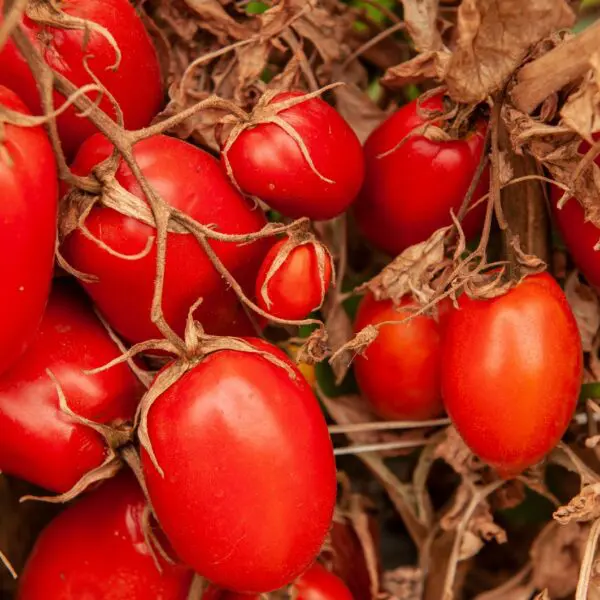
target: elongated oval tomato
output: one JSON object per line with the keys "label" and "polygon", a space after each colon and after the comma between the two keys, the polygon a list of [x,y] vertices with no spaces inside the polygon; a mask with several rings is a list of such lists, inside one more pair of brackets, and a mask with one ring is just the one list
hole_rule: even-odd
{"label": "elongated oval tomato", "polygon": [[257,353],[223,350],[210,355],[182,377],[156,400],[149,413],[148,426],[150,440],[164,477],[159,474],[147,453],[142,451],[142,462],[150,496],[158,520],[178,556],[200,574],[220,587],[237,592],[259,593],[279,588],[297,577],[316,558],[331,523],[336,493],[335,463],[326,424],[316,399],[304,378],[280,350],[262,340],[251,340],[256,349],[276,355],[296,375],[293,380],[287,370]]}
{"label": "elongated oval tomato", "polygon": [[[2,192],[2,201],[0,205],[0,249],[4,257],[0,290],[2,309],[0,313],[0,373],[21,356],[34,336],[40,322],[47,301],[53,269],[56,234],[58,184],[56,165],[50,144],[42,127],[21,127],[5,124],[3,138],[0,142],[0,188]],[[13,92],[0,85],[0,104],[11,110],[29,114],[25,106]]]}
{"label": "elongated oval tomato", "polygon": [[[280,126],[273,123],[262,123],[242,132],[228,151],[228,157],[235,180],[245,193],[258,197],[272,207],[286,216],[295,218],[305,216],[313,220],[330,219],[344,212],[354,200],[360,189],[364,175],[362,148],[354,132],[335,109],[319,98],[313,98],[280,112],[278,116],[295,130],[304,143],[316,170],[330,181],[326,181],[314,172],[296,140]],[[302,96],[303,92],[285,92],[274,97],[272,104]]]}
{"label": "elongated oval tomato", "polygon": [[[162,101],[162,87],[157,56],[149,37],[133,6],[126,0],[61,0],[60,9],[70,16],[91,21],[105,28],[114,39],[121,52],[121,59],[117,69],[110,68],[116,63],[116,53],[106,37],[99,32],[60,28],[48,25],[39,25],[27,17],[23,18],[22,24],[27,35],[38,47],[48,65],[79,87],[94,82],[85,68],[84,56],[89,67],[115,99],[123,112],[125,126],[131,130],[147,126],[160,109]],[[39,93],[30,69],[13,42],[9,40],[0,54],[0,82],[17,92],[35,114],[42,114]],[[71,157],[83,141],[97,131],[87,119],[79,117],[75,108],[70,108],[57,119],[62,146]],[[106,96],[100,103],[100,108],[115,119],[115,110]],[[54,103],[57,108],[64,102],[64,97],[55,92]],[[0,0],[0,23],[3,9],[4,0]],[[88,97],[95,99],[98,93],[90,93]]]}
{"label": "elongated oval tomato", "polygon": [[441,361],[441,345],[440,326],[431,316],[418,316],[405,323],[398,323],[411,315],[407,309],[415,304],[405,297],[396,309],[391,300],[376,301],[370,293],[361,301],[354,326],[356,332],[368,326],[388,321],[395,322],[381,327],[377,337],[367,348],[363,355],[358,355],[354,362],[354,371],[361,391],[377,413],[385,419],[404,419],[421,420],[433,418],[443,412],[440,381]]}
{"label": "elongated oval tomato", "polygon": [[120,365],[95,375],[84,375],[83,370],[102,366],[120,355],[119,350],[84,299],[77,296],[82,293],[75,286],[56,283],[39,331],[27,352],[11,369],[0,377],[0,470],[59,493],[67,491],[86,473],[103,462],[107,452],[106,444],[97,433],[85,425],[77,424],[60,409],[56,387],[45,371],[49,369],[61,385],[71,410],[85,418],[105,424],[132,419],[143,389],[127,365]]}
{"label": "elongated oval tomato", "polygon": [[[135,147],[135,156],[148,181],[167,203],[206,225],[213,225],[219,232],[237,234],[256,232],[267,222],[260,208],[255,208],[231,186],[216,160],[207,153],[187,143],[165,136],[156,136],[139,142]],[[80,230],[75,230],[63,242],[63,254],[77,270],[98,276],[99,282],[82,284],[113,327],[131,342],[140,342],[160,336],[158,329],[151,321],[151,308],[156,270],[156,244],[152,245],[151,251],[141,258],[130,260],[111,254],[82,234]],[[166,320],[179,334],[183,333],[188,310],[201,296],[204,300],[194,315],[210,333],[221,335],[238,335],[251,334],[253,330],[234,292],[229,289],[202,248],[191,234],[168,233],[166,268],[162,305]],[[150,237],[156,234],[155,228],[104,207],[93,208],[85,224],[93,235],[119,253],[129,255],[143,253]],[[253,296],[257,272],[271,242],[265,239],[248,244],[211,241],[211,246],[248,295]],[[73,165],[74,173],[89,174],[93,167],[109,156],[113,146],[103,137],[98,135],[89,139],[82,147]],[[115,177],[125,189],[141,198],[143,194],[129,168],[122,163]]]}
{"label": "elongated oval tomato", "polygon": [[295,247],[288,255],[283,262],[268,281],[265,290],[263,288],[269,272],[282,247],[288,240],[281,240],[274,245],[267,254],[261,266],[256,282],[256,294],[258,305],[267,312],[277,317],[292,320],[304,319],[311,312],[319,308],[322,304],[325,294],[331,283],[332,268],[330,255],[324,252],[324,261],[322,279],[319,270],[319,259],[313,244],[306,244]]}
{"label": "elongated oval tomato", "polygon": [[293,591],[293,597],[297,600],[353,600],[353,596],[343,581],[338,577],[324,568],[321,564],[315,563],[300,577],[295,581],[292,587]]}
{"label": "elongated oval tomato", "polygon": [[192,571],[179,565],[170,565],[161,560],[162,573],[158,571],[143,533],[143,514],[146,503],[139,486],[130,472],[122,472],[68,508],[53,520],[39,537],[19,581],[18,600],[181,600],[187,600],[192,577]]}
{"label": "elongated oval tomato", "polygon": [[505,477],[513,476],[542,459],[556,444],[564,433],[573,414],[580,389],[582,374],[582,347],[576,323],[563,292],[550,275],[545,273],[529,277],[505,295],[490,300],[473,300],[463,295],[459,300],[460,308],[449,315],[444,335],[442,358],[442,392],[446,409],[457,429],[471,450]]}
{"label": "elongated oval tomato", "polygon": [[[425,240],[438,229],[452,224],[450,210],[457,214],[470,185],[484,150],[486,125],[484,120],[478,121],[475,129],[463,139],[449,140],[432,140],[414,132],[425,123],[417,111],[417,99],[397,111],[372,132],[364,146],[366,168],[365,180],[355,207],[356,220],[365,237],[377,248],[393,255],[399,254],[408,247]],[[467,215],[462,224],[467,238],[472,237],[481,227],[486,209],[483,204]],[[489,170],[485,169],[473,197],[475,201],[489,190]],[[422,102],[423,108],[433,111],[443,109],[443,97],[439,95]]]}

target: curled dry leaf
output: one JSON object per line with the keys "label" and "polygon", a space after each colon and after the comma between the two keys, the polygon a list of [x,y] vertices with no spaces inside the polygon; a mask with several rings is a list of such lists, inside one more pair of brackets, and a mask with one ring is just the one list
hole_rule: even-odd
{"label": "curled dry leaf", "polygon": [[565,294],[570,305],[576,320],[581,338],[584,352],[591,352],[594,347],[594,340],[600,327],[600,302],[595,292],[588,286],[582,283],[579,279],[577,271],[573,271],[567,278],[564,288]]}
{"label": "curled dry leaf", "polygon": [[428,79],[443,80],[445,71],[450,57],[449,51],[445,50],[438,51],[429,51],[423,52],[412,59],[391,67],[387,69],[380,82],[391,90],[401,90],[405,85],[416,84]]}
{"label": "curled dry leaf", "polygon": [[382,583],[384,590],[389,593],[394,600],[420,600],[423,598],[424,584],[424,576],[421,569],[414,567],[407,567],[403,566],[389,571],[384,572]]}
{"label": "curled dry leaf", "polygon": [[468,104],[482,102],[490,95],[502,88],[526,55],[532,45],[556,30],[572,26],[575,21],[575,15],[566,0],[497,0],[463,0],[458,10],[458,14],[455,45],[447,66],[444,78],[451,96],[454,100]]}
{"label": "curled dry leaf", "polygon": [[560,112],[563,122],[585,139],[592,143],[592,133],[600,131],[600,52],[596,52],[590,59],[590,70],[577,90],[570,94]]}
{"label": "curled dry leaf", "polygon": [[580,493],[576,497],[572,498],[568,504],[557,509],[553,516],[560,523],[564,525],[576,522],[587,522],[600,518],[600,483],[596,483],[584,486]]}
{"label": "curled dry leaf", "polygon": [[434,456],[443,460],[449,465],[460,475],[474,480],[479,478],[478,474],[484,467],[480,460],[471,452],[453,426],[449,426],[446,430],[446,436],[436,448]]}
{"label": "curled dry leaf", "polygon": [[231,38],[238,39],[244,39],[248,34],[248,29],[227,14],[219,0],[183,0],[189,9],[199,17],[196,21],[199,27],[209,32],[215,36],[220,44],[225,45]]}
{"label": "curled dry leaf", "polygon": [[550,522],[541,532],[532,545],[530,552],[533,568],[533,581],[537,589],[546,589],[550,598],[562,598],[573,593],[577,585],[580,567],[589,528],[573,523],[566,525]]}
{"label": "curled dry leaf", "polygon": [[437,26],[439,0],[401,0],[403,7],[403,18],[410,36],[416,49],[420,52],[442,49],[443,44],[441,36]]}
{"label": "curled dry leaf", "polygon": [[429,239],[406,249],[387,266],[374,278],[359,289],[369,289],[377,300],[390,299],[398,303],[404,295],[410,294],[419,302],[426,304],[433,298],[435,291],[431,285],[433,278],[439,271],[444,259],[444,238],[452,227],[445,227],[434,232]]}

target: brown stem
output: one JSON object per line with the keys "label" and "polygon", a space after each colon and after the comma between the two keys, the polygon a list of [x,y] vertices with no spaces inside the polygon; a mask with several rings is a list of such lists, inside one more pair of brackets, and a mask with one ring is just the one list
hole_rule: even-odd
{"label": "brown stem", "polygon": [[13,31],[20,22],[25,12],[29,0],[5,0],[4,5],[4,10],[3,21],[0,25],[0,51],[2,50],[8,39],[11,35]]}
{"label": "brown stem", "polygon": [[524,66],[517,75],[517,83],[510,93],[514,106],[527,114],[532,113],[538,105],[553,93],[560,91],[566,85],[584,75],[589,68],[589,62],[593,53],[597,52],[600,33],[600,22],[599,20],[575,36],[534,61]]}

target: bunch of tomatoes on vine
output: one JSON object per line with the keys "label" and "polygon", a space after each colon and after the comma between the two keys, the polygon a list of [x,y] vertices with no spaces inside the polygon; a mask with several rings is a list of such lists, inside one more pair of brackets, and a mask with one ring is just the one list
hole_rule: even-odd
{"label": "bunch of tomatoes on vine", "polygon": [[[4,268],[0,289],[0,472],[29,483],[33,492],[20,500],[61,506],[39,535],[22,569],[14,570],[8,548],[4,566],[15,575],[18,600],[176,600],[283,597],[305,600],[401,598],[380,582],[381,566],[367,555],[345,569],[338,556],[367,543],[352,510],[353,486],[336,467],[336,455],[358,455],[387,490],[393,486],[383,458],[425,452],[443,437],[465,455],[463,476],[469,495],[451,553],[458,564],[470,517],[499,487],[531,476],[561,441],[575,415],[585,367],[580,326],[560,282],[507,223],[503,192],[511,178],[499,153],[500,94],[468,105],[444,85],[425,85],[384,115],[365,137],[335,107],[339,83],[333,71],[308,88],[288,76],[243,101],[213,94],[168,115],[160,52],[139,12],[128,0],[0,1],[0,236]],[[554,221],[574,262],[592,287],[600,285],[600,261],[593,252],[600,235],[567,185],[540,174]],[[172,132],[207,111],[218,114],[211,124],[216,148]],[[415,538],[428,520],[412,508],[390,495]],[[445,591],[453,589],[456,564],[446,566]],[[352,573],[366,565],[368,594]],[[250,2],[267,16],[280,5]],[[595,142],[591,138],[577,148],[582,158]],[[490,242],[500,231],[507,243],[500,249]],[[311,1],[307,12],[325,10]],[[293,67],[303,71],[302,52]]]}

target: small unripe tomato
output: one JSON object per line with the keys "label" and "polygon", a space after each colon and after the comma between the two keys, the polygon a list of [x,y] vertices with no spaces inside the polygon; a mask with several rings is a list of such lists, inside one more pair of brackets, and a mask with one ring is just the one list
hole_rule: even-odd
{"label": "small unripe tomato", "polygon": [[256,282],[256,296],[259,307],[273,316],[289,320],[299,320],[305,318],[311,312],[321,307],[325,294],[331,283],[332,273],[331,256],[319,242],[311,242],[294,247],[277,268],[274,264],[288,240],[284,239],[276,243],[267,254],[260,268]]}
{"label": "small unripe tomato", "polygon": [[354,325],[355,333],[370,325],[375,325],[388,321],[394,322],[380,327],[377,337],[368,346],[362,355],[355,357],[354,370],[359,387],[375,412],[385,419],[394,420],[426,420],[440,415],[443,411],[440,386],[441,352],[440,326],[432,316],[421,315],[403,323],[400,322],[412,315],[408,308],[419,308],[406,296],[396,308],[391,300],[377,301],[370,292],[362,299]]}
{"label": "small unripe tomato", "polygon": [[444,331],[442,354],[442,393],[447,411],[459,433],[472,451],[506,478],[516,476],[526,468],[540,461],[558,442],[564,433],[574,412],[582,380],[582,347],[575,319],[563,292],[551,276],[545,273],[529,277],[502,296],[489,299],[472,299],[463,294],[459,300],[459,309],[451,312]]}

